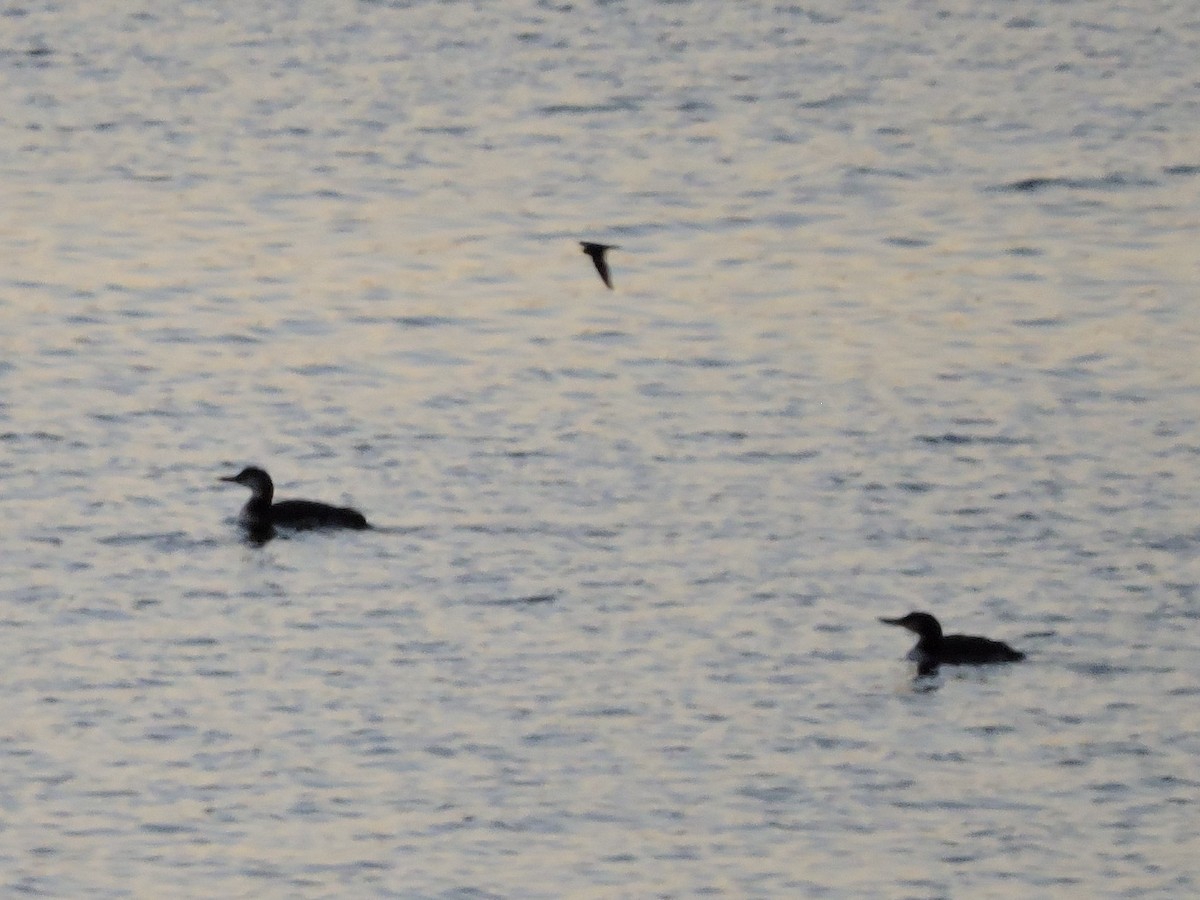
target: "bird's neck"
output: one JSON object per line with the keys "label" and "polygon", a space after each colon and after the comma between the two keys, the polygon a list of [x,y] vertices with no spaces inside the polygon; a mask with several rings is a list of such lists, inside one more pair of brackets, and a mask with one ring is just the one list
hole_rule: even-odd
{"label": "bird's neck", "polygon": [[253,521],[269,521],[272,502],[272,496],[268,493],[261,495],[253,495],[243,508],[241,515],[244,520]]}

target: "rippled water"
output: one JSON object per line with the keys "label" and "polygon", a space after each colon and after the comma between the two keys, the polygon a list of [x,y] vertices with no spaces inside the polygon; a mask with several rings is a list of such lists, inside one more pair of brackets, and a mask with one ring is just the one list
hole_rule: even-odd
{"label": "rippled water", "polygon": [[[1200,158],[1200,20],[1187,4],[1049,3],[320,3],[24,4],[3,9],[0,45],[0,287],[1,659],[0,879],[4,893],[61,896],[733,897],[1188,896],[1200,888],[1197,837],[1200,395],[1196,366]],[[359,506],[379,529],[242,544],[233,520],[246,492],[216,480],[252,462],[270,469],[281,493]],[[876,618],[932,610],[951,628],[1007,639],[1030,655],[1023,665],[913,680],[906,636]],[[611,293],[578,250],[578,239],[615,243]]]}

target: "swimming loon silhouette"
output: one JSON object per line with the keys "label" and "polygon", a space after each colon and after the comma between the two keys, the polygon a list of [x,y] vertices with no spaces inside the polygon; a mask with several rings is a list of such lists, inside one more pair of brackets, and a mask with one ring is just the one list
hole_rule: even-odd
{"label": "swimming loon silhouette", "polygon": [[251,497],[240,512],[239,521],[253,538],[263,540],[272,536],[276,526],[298,530],[337,528],[363,530],[371,527],[361,512],[351,508],[335,506],[311,500],[285,500],[273,503],[274,485],[269,473],[258,467],[250,465],[236,475],[221,477],[221,481],[242,484],[251,490]]}
{"label": "swimming loon silhouette", "polygon": [[908,654],[908,658],[916,661],[918,665],[918,674],[922,676],[932,674],[942,665],[969,665],[1014,662],[1025,659],[1025,654],[1002,642],[979,636],[955,634],[944,635],[940,624],[934,616],[926,612],[912,612],[900,618],[879,618],[883,623],[902,627],[917,634],[919,639],[917,643]]}

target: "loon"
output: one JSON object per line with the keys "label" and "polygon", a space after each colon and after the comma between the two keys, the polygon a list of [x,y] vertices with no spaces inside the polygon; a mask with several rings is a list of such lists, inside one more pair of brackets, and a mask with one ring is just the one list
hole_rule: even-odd
{"label": "loon", "polygon": [[613,289],[610,273],[605,257],[606,250],[614,249],[620,249],[619,246],[580,241],[582,252],[591,258],[603,282],[609,289]]}
{"label": "loon", "polygon": [[906,628],[920,636],[918,641],[907,657],[918,662],[918,676],[931,675],[937,671],[939,665],[965,665],[1013,662],[1025,659],[1025,654],[1012,648],[1006,643],[978,636],[957,634],[943,635],[941,625],[933,615],[925,612],[912,612],[901,618],[879,618],[882,623]]}
{"label": "loon", "polygon": [[274,487],[272,479],[266,471],[258,467],[251,466],[243,469],[238,475],[221,477],[221,481],[241,484],[251,489],[252,495],[240,513],[240,521],[252,538],[261,541],[273,535],[275,526],[301,530],[329,528],[367,529],[371,527],[361,513],[351,508],[340,507],[309,500],[286,500],[273,503]]}

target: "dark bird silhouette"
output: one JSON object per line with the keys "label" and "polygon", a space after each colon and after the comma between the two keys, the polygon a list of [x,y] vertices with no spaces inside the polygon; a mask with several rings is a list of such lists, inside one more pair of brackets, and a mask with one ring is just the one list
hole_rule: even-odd
{"label": "dark bird silhouette", "polygon": [[221,481],[241,484],[251,489],[252,495],[241,511],[239,520],[253,542],[262,542],[273,537],[277,526],[297,530],[332,528],[343,528],[359,530],[371,528],[363,514],[351,508],[334,506],[310,500],[284,500],[273,504],[274,487],[272,479],[264,469],[250,466],[234,476],[221,477]]}
{"label": "dark bird silhouette", "polygon": [[617,246],[581,241],[582,252],[591,258],[604,284],[611,290],[613,287],[609,268],[605,256],[607,250],[614,249],[621,249]]}
{"label": "dark bird silhouette", "polygon": [[939,665],[968,665],[1013,662],[1025,659],[1025,654],[1012,648],[1006,643],[978,636],[954,634],[944,635],[940,624],[934,616],[925,612],[912,612],[903,617],[892,619],[880,617],[880,621],[886,624],[902,627],[918,635],[919,640],[907,656],[918,663],[918,675],[923,676],[935,673]]}

